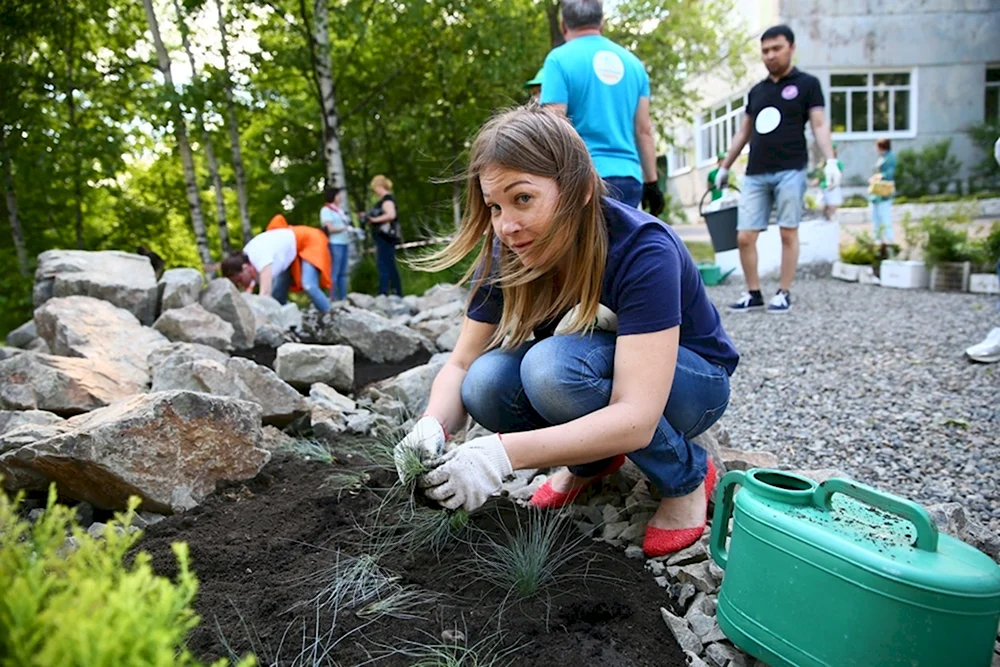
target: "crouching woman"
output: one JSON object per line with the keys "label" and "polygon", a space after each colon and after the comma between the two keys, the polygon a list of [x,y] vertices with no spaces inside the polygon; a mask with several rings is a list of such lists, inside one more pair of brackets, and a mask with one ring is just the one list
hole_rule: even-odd
{"label": "crouching woman", "polygon": [[524,107],[495,116],[480,131],[471,148],[465,215],[459,232],[447,248],[425,259],[422,267],[435,270],[454,265],[480,245],[471,295],[458,343],[434,382],[425,415],[397,446],[397,457],[405,447],[439,452],[449,432],[463,427],[467,414],[496,435],[473,439],[434,461],[420,481],[427,496],[450,508],[476,509],[501,488],[502,479],[518,469],[569,466],[551,477],[530,500],[538,508],[555,508],[570,504],[589,483],[618,469],[628,456],[660,490],[663,500],[647,527],[643,548],[650,557],[675,552],[695,542],[704,533],[708,501],[716,475],[705,450],[690,440],[719,420],[728,405],[730,379],[739,357],[708,297],[695,264],[679,237],[658,219],[607,197],[585,146],[567,120],[536,107]]}

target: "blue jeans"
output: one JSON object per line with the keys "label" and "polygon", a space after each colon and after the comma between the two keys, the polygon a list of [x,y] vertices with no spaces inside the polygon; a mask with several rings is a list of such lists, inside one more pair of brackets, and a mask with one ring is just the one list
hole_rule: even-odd
{"label": "blue jeans", "polygon": [[382,238],[376,234],[374,238],[376,249],[376,262],[379,281],[379,294],[387,294],[394,293],[402,297],[402,289],[400,276],[395,257],[395,244]]}
{"label": "blue jeans", "polygon": [[642,197],[642,183],[632,177],[608,177],[603,179],[608,189],[608,196],[635,208],[639,207]]}
{"label": "blue jeans", "polygon": [[[871,214],[875,241],[881,240],[886,243],[893,243],[893,226],[891,216],[892,199],[886,199],[884,200],[871,202]],[[882,233],[884,229],[884,237]]]}
{"label": "blue jeans", "polygon": [[[526,343],[513,350],[493,350],[483,355],[472,364],[463,382],[461,390],[463,403],[472,417],[487,429],[499,433],[533,430],[571,421],[607,406],[611,396],[616,335],[612,333],[595,332],[591,335],[561,335]],[[707,469],[707,451],[690,440],[706,430],[720,418],[728,406],[730,388],[728,372],[681,346],[668,400],[650,444],[627,455],[666,497],[684,496],[697,488],[704,479]],[[608,464],[608,459],[569,467],[575,475],[594,476]]]}
{"label": "blue jeans", "polygon": [[[302,280],[302,288],[317,309],[323,313],[330,311],[330,304],[326,295],[320,287],[320,279],[321,273],[319,269],[305,260],[301,260]],[[290,269],[273,276],[272,283],[272,297],[282,304],[287,303],[292,280]]]}
{"label": "blue jeans", "polygon": [[349,244],[336,244],[332,243],[329,245],[332,261],[332,270],[333,284],[330,295],[331,300],[342,300],[346,298],[348,287],[348,260]]}
{"label": "blue jeans", "polygon": [[776,206],[778,226],[788,228],[797,228],[801,221],[807,182],[806,169],[801,170],[785,170],[773,173],[752,175],[745,175],[739,201],[737,229],[741,231],[765,231],[768,226],[772,205]]}

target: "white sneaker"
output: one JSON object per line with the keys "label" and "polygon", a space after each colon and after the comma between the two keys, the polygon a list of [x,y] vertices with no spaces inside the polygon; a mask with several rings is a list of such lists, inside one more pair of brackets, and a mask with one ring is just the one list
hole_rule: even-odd
{"label": "white sneaker", "polygon": [[767,312],[773,314],[787,313],[792,307],[789,293],[780,289],[770,301],[767,307]]}
{"label": "white sneaker", "polygon": [[982,363],[994,363],[1000,361],[1000,326],[991,330],[984,340],[980,343],[970,347],[964,352],[970,360]]}

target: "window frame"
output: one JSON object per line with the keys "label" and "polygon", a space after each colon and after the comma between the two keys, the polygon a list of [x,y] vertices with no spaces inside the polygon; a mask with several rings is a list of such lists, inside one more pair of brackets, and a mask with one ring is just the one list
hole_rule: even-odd
{"label": "window frame", "polygon": [[983,116],[985,122],[1000,122],[1000,99],[998,100],[998,110],[997,117],[991,119],[986,116],[986,96],[991,89],[997,89],[998,99],[1000,96],[1000,80],[996,81],[989,81],[989,73],[992,69],[1000,71],[1000,63],[986,63],[984,70],[984,99]]}
{"label": "window frame", "polygon": [[[740,129],[748,100],[749,88],[741,92],[732,94],[708,106],[696,117],[694,126],[694,168],[700,169],[710,165],[714,165],[717,161],[716,155],[720,148],[728,152],[733,135]],[[701,156],[706,147],[702,137],[704,130],[708,130],[709,138],[706,157]],[[719,118],[710,118],[721,106],[725,106],[726,110]],[[748,141],[741,154],[749,151],[749,145]],[[724,128],[720,138],[719,127]],[[736,102],[740,103],[736,106],[732,106]],[[713,140],[715,145],[713,150]]]}
{"label": "window frame", "polygon": [[[690,144],[681,146],[671,145],[666,155],[667,163],[667,170],[668,178],[671,178],[689,173],[693,170],[690,148]],[[685,157],[683,166],[677,166],[678,161],[681,156]]]}
{"label": "window frame", "polygon": [[[874,124],[874,103],[875,93],[881,90],[887,90],[893,92],[903,90],[907,91],[910,100],[908,114],[908,129],[885,131],[872,130],[839,132],[831,131],[833,141],[854,140],[874,140],[879,138],[896,139],[914,139],[917,135],[919,99],[919,81],[918,68],[883,67],[885,68],[853,68],[829,70],[825,94],[827,119],[832,131],[833,123],[832,106],[834,93],[861,91],[866,92],[867,100],[866,118],[869,124]],[[882,74],[909,74],[909,85],[890,85],[882,87],[874,85],[874,76]],[[853,86],[835,86],[831,83],[832,77],[840,75],[864,75],[868,78],[865,87]],[[895,94],[890,99],[889,119],[894,123]],[[847,121],[851,120],[851,97],[849,94],[846,112]]]}

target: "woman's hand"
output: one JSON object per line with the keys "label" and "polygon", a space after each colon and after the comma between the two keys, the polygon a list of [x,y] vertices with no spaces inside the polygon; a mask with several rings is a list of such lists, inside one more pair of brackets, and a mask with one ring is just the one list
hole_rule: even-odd
{"label": "woman's hand", "polygon": [[499,435],[495,434],[474,439],[462,445],[431,463],[432,469],[419,479],[419,484],[425,488],[425,495],[451,510],[461,507],[470,512],[482,506],[489,497],[501,489],[503,479],[513,473],[512,465]]}
{"label": "woman's hand", "polygon": [[421,461],[425,462],[440,456],[443,452],[446,439],[445,431],[437,419],[426,415],[416,423],[413,428],[394,448],[394,460],[400,481],[405,482],[405,468],[404,464],[408,450],[416,451]]}

